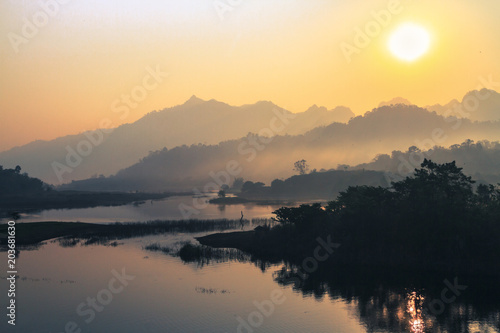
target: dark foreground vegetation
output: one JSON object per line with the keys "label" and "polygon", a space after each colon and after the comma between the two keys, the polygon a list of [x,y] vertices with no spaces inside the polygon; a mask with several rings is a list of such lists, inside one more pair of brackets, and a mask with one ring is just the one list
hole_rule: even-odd
{"label": "dark foreground vegetation", "polygon": [[462,173],[462,169],[453,163],[438,164],[426,159],[413,175],[393,184],[390,188],[363,186],[350,187],[325,207],[315,204],[291,208],[284,207],[275,211],[278,225],[272,228],[261,227],[251,232],[228,235],[213,235],[198,239],[204,245],[219,247],[233,247],[263,258],[280,258],[296,262],[312,256],[320,237],[327,243],[336,244],[335,249],[327,261],[342,266],[384,267],[422,271],[449,271],[479,274],[500,274],[500,200],[500,191],[498,187],[481,184],[475,188],[473,180]]}
{"label": "dark foreground vegetation", "polygon": [[16,215],[16,213],[37,211],[47,209],[78,208],[83,208],[101,206],[116,206],[136,202],[159,199],[174,195],[171,193],[135,193],[113,192],[94,192],[72,191],[58,191],[36,178],[29,177],[26,173],[21,173],[21,166],[14,169],[4,169],[0,165],[0,217],[11,216]]}

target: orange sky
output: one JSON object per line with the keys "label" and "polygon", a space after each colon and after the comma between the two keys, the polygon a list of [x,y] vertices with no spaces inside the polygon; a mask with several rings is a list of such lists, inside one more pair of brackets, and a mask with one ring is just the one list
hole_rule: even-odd
{"label": "orange sky", "polygon": [[[0,4],[0,108],[0,151],[38,139],[49,139],[97,128],[102,118],[114,119],[113,125],[135,121],[148,112],[180,104],[194,94],[203,99],[215,99],[235,105],[253,103],[259,100],[269,100],[294,112],[303,111],[313,104],[323,105],[330,108],[340,105],[350,106],[357,115],[377,106],[380,101],[402,96],[419,105],[445,103],[454,98],[459,98],[480,84],[479,78],[491,76],[500,82],[499,0],[457,0],[428,1],[424,0],[360,1],[309,0],[305,1],[277,0],[189,0],[112,0],[62,1],[55,7],[56,0],[26,1],[2,0]],[[430,52],[414,63],[405,63],[394,58],[387,49],[387,37],[400,23],[409,21],[420,24],[428,30],[432,39]],[[348,62],[341,49],[345,43],[353,45],[357,26],[362,30],[374,22],[373,12],[387,11],[391,8],[397,8],[388,21]],[[119,99],[133,92],[141,99],[126,115],[112,111],[124,105]],[[148,68],[168,72],[168,77],[156,81],[148,77]],[[49,4],[45,12],[40,6],[41,2]],[[142,88],[145,78],[149,91]]]}

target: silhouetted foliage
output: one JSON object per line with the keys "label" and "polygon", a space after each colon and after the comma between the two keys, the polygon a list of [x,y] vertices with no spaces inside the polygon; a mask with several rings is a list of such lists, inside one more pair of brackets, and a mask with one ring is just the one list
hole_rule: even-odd
{"label": "silhouetted foliage", "polygon": [[241,192],[247,192],[258,191],[262,189],[265,185],[264,183],[260,182],[255,182],[255,183],[251,181],[247,181],[242,185]]}
{"label": "silhouetted foliage", "polygon": [[3,169],[3,167],[0,168],[0,196],[10,196],[30,194],[38,194],[50,190],[50,187],[37,178],[32,178],[25,174],[20,174],[21,168],[19,165],[14,169]]}
{"label": "silhouetted foliage", "polygon": [[365,163],[351,167],[351,169],[358,170],[364,169],[371,170],[385,171],[397,174],[403,177],[413,173],[414,168],[419,167],[425,158],[430,158],[437,163],[443,163],[447,161],[456,161],[456,165],[463,168],[465,173],[473,176],[478,182],[491,183],[496,183],[500,181],[500,143],[484,140],[476,142],[468,139],[461,143],[452,145],[448,148],[436,146],[426,150],[421,150],[414,146],[409,147],[407,151],[394,150],[391,154],[379,154],[371,163]]}
{"label": "silhouetted foliage", "polygon": [[358,170],[352,171],[343,171],[333,170],[331,171],[314,172],[307,174],[293,176],[284,180],[278,179],[273,180],[270,187],[262,187],[256,188],[248,187],[247,191],[239,195],[246,198],[289,199],[303,199],[310,200],[315,199],[330,200],[336,197],[340,191],[345,190],[348,186],[365,185],[380,186],[387,183],[383,172]]}
{"label": "silhouetted foliage", "polygon": [[402,269],[464,271],[477,273],[500,274],[498,258],[500,254],[500,188],[490,185],[481,185],[474,191],[474,181],[463,173],[455,162],[440,164],[425,159],[413,175],[392,184],[391,188],[368,186],[350,186],[325,207],[315,204],[296,207],[283,207],[275,211],[278,226],[253,238],[239,248],[257,255],[293,258],[299,261],[317,246],[316,238],[330,236],[332,241],[341,245],[330,259],[338,264],[395,267]]}
{"label": "silhouetted foliage", "polygon": [[309,169],[309,167],[306,160],[302,159],[303,160],[297,161],[294,164],[294,168],[293,170],[297,172],[301,175],[303,175],[307,173]]}
{"label": "silhouetted foliage", "polygon": [[19,212],[33,212],[45,209],[58,208],[80,208],[102,206],[116,206],[136,202],[142,202],[149,199],[159,199],[171,195],[166,193],[131,193],[109,192],[95,192],[61,191],[53,190],[51,186],[43,182],[39,179],[30,177],[26,174],[22,174],[14,169],[5,169],[1,166],[0,171],[0,217],[7,217],[15,219],[19,218]]}
{"label": "silhouetted foliage", "polygon": [[420,169],[416,169],[414,175],[393,183],[390,189],[370,187],[350,187],[335,200],[329,203],[327,208],[332,214],[344,243],[341,252],[349,253],[350,260],[356,258],[367,264],[394,264],[408,266],[417,265],[423,268],[436,268],[453,269],[464,268],[465,263],[478,269],[485,268],[485,263],[494,263],[494,257],[500,253],[500,248],[494,240],[500,236],[500,227],[497,221],[499,208],[498,191],[494,186],[480,186],[475,194],[473,190],[474,180],[462,173],[462,169],[457,167],[455,162],[440,164],[425,159]]}
{"label": "silhouetted foliage", "polygon": [[319,203],[315,203],[311,205],[307,205],[303,204],[298,207],[283,207],[273,212],[276,216],[275,221],[292,228],[294,232],[307,233],[311,233],[316,235],[325,230],[328,220],[327,212],[323,209]]}
{"label": "silhouetted foliage", "polygon": [[235,191],[240,191],[244,183],[244,179],[242,178],[236,178],[233,183],[231,187],[232,190]]}

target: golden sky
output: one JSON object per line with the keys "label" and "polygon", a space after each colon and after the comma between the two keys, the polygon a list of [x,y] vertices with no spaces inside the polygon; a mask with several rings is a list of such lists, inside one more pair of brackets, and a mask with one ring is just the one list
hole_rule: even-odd
{"label": "golden sky", "polygon": [[[481,77],[492,76],[495,81],[500,81],[500,19],[500,0],[393,0],[389,1],[369,0],[181,0],[39,0],[0,0],[0,151],[38,139],[45,140],[97,128],[103,118],[113,119],[113,126],[134,121],[151,111],[180,104],[194,94],[203,99],[215,99],[234,105],[250,104],[260,100],[269,100],[294,112],[304,111],[313,104],[334,108],[339,105],[349,106],[356,114],[362,114],[386,100],[401,96],[418,105],[446,103],[478,87]],[[388,37],[400,23],[413,22],[425,28],[432,37],[429,53],[410,63],[396,59],[387,49]],[[133,92],[142,99],[125,115],[115,110],[124,105],[120,98]],[[355,43],[356,29],[365,30],[367,26],[373,28],[364,44]],[[341,49],[346,44],[361,46],[348,60]],[[168,76],[155,81],[147,72],[157,68]],[[387,13],[391,16],[382,16],[386,21],[377,24],[373,13]]]}

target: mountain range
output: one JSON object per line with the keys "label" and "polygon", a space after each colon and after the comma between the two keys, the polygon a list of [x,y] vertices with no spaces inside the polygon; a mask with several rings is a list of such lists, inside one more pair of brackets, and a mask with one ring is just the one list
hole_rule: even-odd
{"label": "mountain range", "polygon": [[272,138],[251,134],[239,139],[225,141],[215,145],[205,145],[201,144],[165,149],[153,152],[136,164],[121,170],[114,176],[97,178],[71,183],[64,189],[146,191],[178,190],[204,186],[214,182],[229,185],[235,177],[241,177],[246,180],[267,182],[288,177],[294,174],[294,162],[305,159],[311,170],[331,169],[343,164],[355,165],[372,160],[380,154],[389,154],[395,150],[407,151],[409,147],[419,147],[423,150],[429,150],[436,146],[448,146],[469,140],[500,140],[500,122],[473,122],[467,119],[447,118],[413,105],[398,104],[379,108],[360,116],[351,119],[347,124],[333,123],[327,126],[318,127],[304,134],[298,135],[279,135]]}
{"label": "mountain range", "polygon": [[64,188],[80,187],[113,190],[155,190],[178,189],[204,184],[211,179],[210,174],[225,169],[228,161],[235,161],[243,170],[237,175],[249,179],[268,181],[293,175],[293,162],[306,158],[312,168],[330,169],[342,164],[356,165],[370,161],[379,154],[387,154],[394,150],[404,150],[413,145],[425,150],[440,145],[447,146],[467,140],[500,140],[500,93],[485,89],[467,93],[461,101],[454,100],[445,105],[435,105],[421,108],[402,98],[380,103],[379,107],[357,117],[346,107],[338,107],[332,110],[314,105],[302,113],[292,113],[268,101],[236,107],[214,100],[205,101],[193,96],[182,105],[150,113],[133,123],[123,125],[111,130],[101,130],[62,137],[51,141],[38,141],[0,153],[0,165],[12,168],[19,164],[25,172],[46,182],[58,185],[78,180]]}
{"label": "mountain range", "polygon": [[206,144],[216,144],[222,141],[239,138],[250,132],[258,133],[262,130],[270,127],[271,119],[284,116],[288,121],[286,128],[273,134],[284,134],[297,135],[322,125],[327,125],[333,122],[346,122],[355,114],[349,109],[341,106],[331,110],[314,105],[304,112],[294,114],[277,106],[270,102],[262,101],[254,104],[237,107],[213,100],[205,101],[193,96],[182,105],[150,113],[133,123],[125,124],[113,129],[105,129],[61,137],[50,141],[36,141],[0,153],[0,165],[11,168],[20,165],[23,171],[48,183],[57,184],[79,179],[84,179],[98,175],[110,175],[137,162],[149,152],[160,149],[201,143]]}

